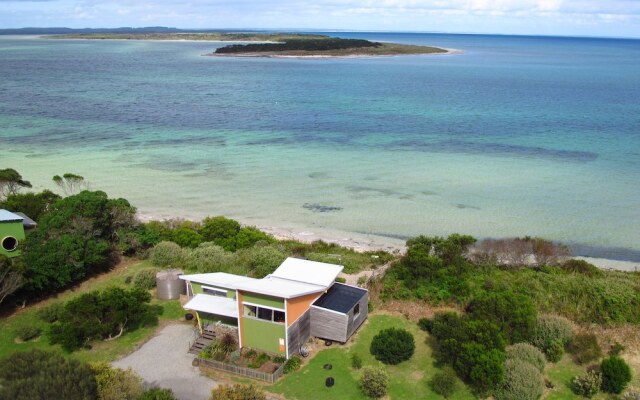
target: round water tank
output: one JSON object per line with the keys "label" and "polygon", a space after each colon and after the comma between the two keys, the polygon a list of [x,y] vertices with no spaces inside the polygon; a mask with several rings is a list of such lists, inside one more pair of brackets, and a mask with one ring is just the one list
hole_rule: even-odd
{"label": "round water tank", "polygon": [[186,282],[180,279],[179,276],[183,274],[183,271],[175,269],[171,269],[169,270],[161,271],[156,274],[157,293],[157,297],[163,300],[178,299],[181,294],[186,294]]}

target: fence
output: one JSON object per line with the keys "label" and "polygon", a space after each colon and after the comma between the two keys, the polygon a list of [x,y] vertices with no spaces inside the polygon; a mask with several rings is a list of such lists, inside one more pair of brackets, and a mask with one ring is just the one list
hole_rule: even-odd
{"label": "fence", "polygon": [[253,369],[234,365],[226,363],[208,359],[197,358],[199,362],[199,364],[219,370],[233,373],[242,376],[273,383],[283,375],[284,364],[280,365],[273,373],[267,373]]}

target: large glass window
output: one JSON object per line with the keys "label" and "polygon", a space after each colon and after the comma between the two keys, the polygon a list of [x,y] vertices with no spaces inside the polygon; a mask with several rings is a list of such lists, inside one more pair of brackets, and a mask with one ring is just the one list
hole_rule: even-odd
{"label": "large glass window", "polygon": [[258,308],[258,318],[263,320],[272,321],[273,319],[273,310],[264,308]]}
{"label": "large glass window", "polygon": [[359,315],[360,311],[360,304],[356,304],[354,308],[354,317],[357,317]]}
{"label": "large glass window", "polygon": [[284,323],[285,321],[285,312],[281,311],[274,310],[273,321],[274,322],[280,323]]}
{"label": "large glass window", "polygon": [[256,315],[256,311],[257,307],[249,305],[244,305],[243,308],[243,315],[251,317],[255,317]]}

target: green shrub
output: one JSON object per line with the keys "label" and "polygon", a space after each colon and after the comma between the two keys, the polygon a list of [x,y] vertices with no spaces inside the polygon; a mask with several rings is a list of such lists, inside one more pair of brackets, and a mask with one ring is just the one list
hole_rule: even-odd
{"label": "green shrub", "polygon": [[38,318],[47,323],[52,323],[58,321],[60,317],[64,311],[64,304],[61,302],[56,302],[38,310],[36,314],[37,314]]}
{"label": "green shrub", "polygon": [[156,287],[156,275],[158,270],[154,268],[144,269],[139,271],[135,276],[133,280],[133,284],[137,287],[147,290],[152,289]]}
{"label": "green shrub", "polygon": [[394,365],[407,360],[411,358],[415,350],[415,342],[412,334],[404,329],[394,328],[388,328],[380,331],[372,340],[370,348],[370,352],[375,358],[384,363]]}
{"label": "green shrub", "polygon": [[301,358],[297,356],[292,356],[284,365],[284,366],[283,370],[285,374],[288,374],[296,371],[300,368],[301,364]]}
{"label": "green shrub", "polygon": [[273,362],[277,364],[284,364],[286,362],[286,358],[283,356],[277,356],[273,358]]}
{"label": "green shrub", "polygon": [[516,343],[528,341],[536,325],[537,315],[537,311],[534,305],[530,299],[522,295],[507,291],[499,291],[495,292],[484,292],[474,298],[468,305],[466,309],[471,319],[494,322],[504,334],[509,343]]}
{"label": "green shrub", "polygon": [[144,390],[142,382],[142,378],[129,368],[126,370],[111,367],[108,363],[103,362],[90,365],[97,384],[98,400],[137,400],[142,394]]}
{"label": "green shrub", "polygon": [[[505,361],[504,376],[503,380],[499,385],[494,394],[496,400],[537,400],[543,395],[544,383],[543,377],[538,368],[534,365],[520,359],[508,359]],[[540,354],[544,362],[544,357]]]}
{"label": "green shrub", "polygon": [[30,325],[25,326],[21,326],[16,329],[16,336],[21,340],[25,342],[37,338],[41,333],[41,328]]}
{"label": "green shrub", "polygon": [[527,343],[520,343],[513,345],[506,348],[506,360],[519,360],[532,365],[540,372],[543,372],[546,364],[544,354],[537,348]]}
{"label": "green shrub", "polygon": [[363,275],[363,276],[358,277],[357,281],[357,285],[361,287],[367,286],[366,285],[367,281],[367,277]]}
{"label": "green shrub", "polygon": [[601,270],[594,265],[583,260],[574,259],[570,259],[560,265],[560,268],[569,273],[574,273],[583,274],[590,277],[599,276],[603,274]]}
{"label": "green shrub", "polygon": [[351,365],[353,369],[358,370],[362,368],[362,366],[363,362],[361,357],[356,353],[355,353],[351,355]]}
{"label": "green shrub", "polygon": [[171,389],[168,389],[155,387],[145,391],[141,396],[139,396],[137,400],[177,400]]}
{"label": "green shrub", "polygon": [[602,383],[602,375],[596,371],[590,370],[584,374],[579,376],[574,377],[571,382],[571,387],[574,393],[580,396],[591,398],[596,395],[599,391]]}
{"label": "green shrub", "polygon": [[573,330],[568,320],[562,317],[547,315],[537,317],[536,325],[531,338],[531,343],[546,354],[549,361],[556,362],[561,358],[564,351],[565,346],[570,342],[573,337]]}
{"label": "green shrub", "polygon": [[431,333],[433,326],[433,322],[431,319],[425,318],[420,318],[418,322],[418,325],[421,330],[424,331]]}
{"label": "green shrub", "polygon": [[602,383],[601,387],[603,391],[610,393],[619,394],[624,390],[632,378],[631,370],[627,363],[621,358],[617,356],[611,356],[604,359],[600,365],[600,369],[602,376]]}
{"label": "green shrub", "polygon": [[254,385],[250,385],[234,384],[233,386],[229,385],[220,385],[216,388],[212,390],[211,396],[208,400],[266,400],[266,396],[263,391],[263,390]]}
{"label": "green shrub", "polygon": [[429,383],[433,391],[438,394],[446,398],[450,397],[454,393],[457,391],[459,386],[458,379],[455,373],[451,368],[447,367],[441,371],[436,372],[432,378]]}
{"label": "green shrub", "polygon": [[615,342],[611,347],[608,353],[609,355],[614,356],[618,356],[625,350],[625,346],[617,342]]}
{"label": "green shrub", "polygon": [[574,361],[579,364],[585,364],[599,359],[602,355],[602,351],[598,343],[597,338],[594,334],[587,333],[585,334],[579,334],[575,336],[569,344],[568,347],[569,352],[574,356]]}
{"label": "green shrub", "polygon": [[546,348],[545,355],[548,361],[555,363],[559,362],[561,360],[564,353],[564,346],[558,341],[554,341]]}
{"label": "green shrub", "polygon": [[496,387],[503,380],[504,372],[504,351],[497,349],[488,349],[483,345],[474,341],[461,343],[459,352],[453,366],[460,377],[471,385],[479,392],[486,392]]}
{"label": "green shrub", "polygon": [[217,217],[208,217],[203,220],[199,232],[203,239],[203,241],[212,242],[228,251],[236,251],[236,238],[240,232],[241,226],[237,221],[220,216]]}
{"label": "green shrub", "polygon": [[168,241],[162,241],[153,248],[151,255],[151,260],[154,265],[161,267],[166,267],[170,266],[175,267],[181,266],[183,261],[183,250],[178,244]]}
{"label": "green shrub", "polygon": [[257,246],[241,251],[241,257],[245,259],[246,264],[249,269],[253,271],[253,275],[257,278],[262,278],[274,272],[281,263],[286,259],[286,255],[278,248],[274,246],[269,245],[265,246]]}
{"label": "green shrub", "polygon": [[238,344],[235,336],[228,332],[222,335],[218,340],[217,346],[219,351],[226,355],[236,350]]}
{"label": "green shrub", "polygon": [[157,324],[157,315],[162,310],[155,306],[149,306],[151,297],[148,291],[138,288],[127,290],[117,287],[111,287],[101,291],[94,291],[85,293],[65,303],[65,311],[60,320],[50,326],[49,335],[51,344],[60,344],[66,351],[73,351],[80,348],[89,341],[98,339],[115,338],[126,330],[134,330],[142,326]]}
{"label": "green shrub", "polygon": [[257,356],[257,352],[253,349],[250,349],[246,352],[245,357],[248,358],[253,358]]}
{"label": "green shrub", "polygon": [[95,400],[97,396],[95,379],[89,367],[85,364],[73,359],[65,359],[61,354],[37,350],[22,352],[15,352],[0,361],[0,398],[17,400],[53,399]]}
{"label": "green shrub", "polygon": [[249,366],[247,367],[255,369],[259,368],[263,365],[268,361],[270,360],[270,356],[265,353],[261,353],[247,365]]}
{"label": "green shrub", "polygon": [[346,278],[342,277],[337,277],[335,280],[336,282],[345,284],[346,282]]}
{"label": "green shrub", "polygon": [[200,273],[223,272],[228,272],[237,261],[236,257],[233,253],[225,251],[223,248],[211,242],[206,242],[199,245],[197,248],[189,250],[183,250],[184,254],[184,266],[190,270],[194,270]]}
{"label": "green shrub", "polygon": [[362,375],[360,381],[360,386],[363,392],[367,397],[374,398],[379,398],[385,396],[388,390],[389,376],[383,368],[379,367],[372,367],[368,366],[363,368]]}

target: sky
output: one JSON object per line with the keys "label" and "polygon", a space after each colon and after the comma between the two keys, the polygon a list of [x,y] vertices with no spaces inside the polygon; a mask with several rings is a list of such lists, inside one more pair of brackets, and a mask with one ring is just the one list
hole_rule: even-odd
{"label": "sky", "polygon": [[70,27],[75,28],[164,26],[188,29],[273,29],[381,31],[520,34],[576,36],[629,37],[640,38],[640,0],[317,0],[312,2],[287,0],[0,0],[0,28],[41,27]]}

